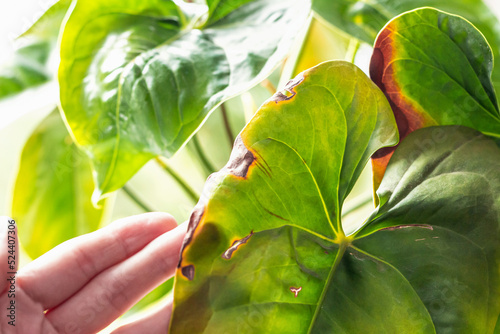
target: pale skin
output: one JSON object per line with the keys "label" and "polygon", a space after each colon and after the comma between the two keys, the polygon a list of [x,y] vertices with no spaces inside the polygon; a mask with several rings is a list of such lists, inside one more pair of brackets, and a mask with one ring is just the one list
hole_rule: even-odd
{"label": "pale skin", "polygon": [[[7,334],[13,333],[48,334],[86,334],[96,333],[106,327],[125,312],[150,291],[174,275],[178,261],[181,245],[186,232],[186,224],[178,225],[170,215],[162,213],[149,213],[119,220],[95,232],[72,239],[58,246],[19,270],[16,279],[16,327],[9,326],[6,307],[11,299],[7,296],[9,289],[7,260],[8,256],[8,247],[0,247],[0,303],[1,309],[0,332]],[[120,327],[111,333],[117,334],[148,333],[166,333],[172,310],[171,299],[143,317]],[[7,245],[7,228],[0,226],[0,245]]]}

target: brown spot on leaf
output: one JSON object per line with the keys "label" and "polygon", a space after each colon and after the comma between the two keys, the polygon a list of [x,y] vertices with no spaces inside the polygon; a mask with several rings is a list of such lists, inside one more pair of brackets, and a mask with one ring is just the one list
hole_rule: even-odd
{"label": "brown spot on leaf", "polygon": [[223,255],[222,256],[223,259],[227,259],[227,260],[231,259],[231,258],[233,254],[239,247],[247,242],[254,233],[252,230],[251,233],[242,239],[234,241],[231,247],[225,251]]}
{"label": "brown spot on leaf", "polygon": [[255,157],[251,151],[249,151],[242,141],[241,136],[237,136],[234,145],[233,149],[231,153],[230,160],[221,172],[225,170],[226,171],[231,174],[239,177],[246,178],[250,165],[255,161]]}
{"label": "brown spot on leaf", "polygon": [[205,206],[198,203],[193,210],[190,217],[186,234],[181,249],[180,257],[178,265],[178,267],[181,267],[182,259],[182,255],[184,251],[184,250],[191,242],[194,235],[195,231],[199,224],[204,214],[205,210]]}
{"label": "brown spot on leaf", "polygon": [[184,239],[181,251],[178,267],[182,267],[183,254],[187,246],[191,243],[195,233],[205,213],[205,208],[213,190],[225,175],[230,174],[237,177],[246,178],[250,167],[256,159],[252,152],[244,145],[241,136],[238,136],[235,141],[231,157],[225,167],[218,172],[209,176],[206,183],[202,194],[198,203],[195,207],[191,214],[185,239]]}
{"label": "brown spot on leaf", "polygon": [[193,265],[189,265],[181,268],[182,275],[186,277],[189,280],[193,280],[195,272],[195,268]]}
{"label": "brown spot on leaf", "polygon": [[302,287],[294,288],[296,287],[290,287],[290,290],[293,294],[294,292],[294,297],[297,298],[299,293],[302,289]]}
{"label": "brown spot on leaf", "polygon": [[301,83],[304,79],[304,77],[300,73],[297,77],[289,81],[285,86],[283,90],[276,93],[271,97],[271,100],[277,103],[283,101],[292,99],[296,94],[295,90],[294,92],[294,87],[295,87]]}

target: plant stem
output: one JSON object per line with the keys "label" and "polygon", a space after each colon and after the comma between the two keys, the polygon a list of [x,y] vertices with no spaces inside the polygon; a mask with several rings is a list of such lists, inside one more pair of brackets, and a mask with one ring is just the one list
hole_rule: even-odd
{"label": "plant stem", "polygon": [[273,95],[276,93],[276,88],[269,79],[266,79],[261,82],[261,86],[265,88]]}
{"label": "plant stem", "polygon": [[192,137],[191,142],[192,142],[199,159],[206,171],[210,174],[216,171],[215,167],[211,164],[207,157],[202,149],[198,139],[196,135]]}
{"label": "plant stem", "polygon": [[245,92],[240,96],[243,107],[245,120],[245,123],[247,123],[251,120],[257,109],[254,100],[252,96],[249,92]]}
{"label": "plant stem", "polygon": [[200,196],[179,174],[175,171],[164,161],[159,157],[157,157],[156,160],[159,165],[172,177],[185,192],[193,201],[195,203],[197,202]]}
{"label": "plant stem", "polygon": [[134,203],[141,208],[146,212],[152,212],[156,211],[154,210],[144,203],[129,187],[125,185],[125,186],[122,187],[122,189]]}
{"label": "plant stem", "polygon": [[349,42],[349,44],[346,56],[345,55],[345,60],[350,62],[353,63],[354,63],[355,58],[360,46],[360,43],[358,39],[354,38],[352,38]]}
{"label": "plant stem", "polygon": [[228,115],[227,110],[224,104],[221,104],[220,107],[222,113],[224,124],[225,130],[229,141],[230,149],[232,149],[234,142],[235,139],[232,131],[231,128]]}

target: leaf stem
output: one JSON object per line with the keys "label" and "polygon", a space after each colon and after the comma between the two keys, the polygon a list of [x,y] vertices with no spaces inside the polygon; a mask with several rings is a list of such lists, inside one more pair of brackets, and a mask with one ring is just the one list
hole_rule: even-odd
{"label": "leaf stem", "polygon": [[224,103],[220,105],[220,107],[224,123],[225,130],[229,141],[230,149],[232,149],[234,142],[235,139],[232,131],[231,128],[228,115],[227,110],[224,104]]}
{"label": "leaf stem", "polygon": [[146,212],[153,212],[155,211],[146,204],[126,185],[125,184],[122,188],[122,189],[134,203]]}
{"label": "leaf stem", "polygon": [[269,79],[265,79],[261,82],[261,86],[265,88],[273,95],[276,93],[276,88]]}
{"label": "leaf stem", "polygon": [[356,38],[351,38],[345,58],[345,60],[350,62],[353,63],[354,63],[356,55],[359,49],[360,45],[360,44],[359,40]]}
{"label": "leaf stem", "polygon": [[200,196],[183,178],[164,161],[160,158],[162,157],[157,157],[156,160],[159,165],[172,177],[185,192],[193,201],[195,203],[197,202]]}
{"label": "leaf stem", "polygon": [[201,149],[200,141],[199,141],[197,136],[196,135],[191,138],[191,142],[192,142],[197,155],[198,155],[198,158],[208,174],[212,174],[216,171],[215,167],[211,164],[202,148]]}
{"label": "leaf stem", "polygon": [[312,330],[317,319],[322,305],[326,296],[329,287],[332,281],[334,274],[338,267],[342,259],[348,245],[347,243],[341,243],[338,252],[331,270],[330,271],[325,285],[319,300],[312,320],[308,332],[308,334],[312,333]]}

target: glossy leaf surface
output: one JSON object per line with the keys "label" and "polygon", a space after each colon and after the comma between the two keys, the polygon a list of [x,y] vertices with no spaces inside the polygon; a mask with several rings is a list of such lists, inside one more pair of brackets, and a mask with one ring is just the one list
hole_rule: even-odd
{"label": "glossy leaf surface", "polygon": [[[313,7],[316,12],[329,22],[353,36],[372,45],[379,32],[389,20],[407,11],[426,6],[435,8],[464,17],[475,25],[485,36],[492,48],[495,58],[500,58],[500,24],[494,13],[480,0],[373,0],[369,1],[349,0],[313,0]],[[493,79],[497,92],[500,92],[500,66],[496,66],[493,75]]]}
{"label": "glossy leaf surface", "polygon": [[96,185],[95,200],[106,194],[119,188],[152,157],[160,155],[170,157],[192,136],[212,110],[221,102],[246,90],[266,77],[286,55],[296,34],[305,22],[310,10],[308,0],[280,1],[259,0],[249,1],[208,1],[211,10],[207,23],[202,23],[207,6],[190,3],[151,0],[145,1],[129,0],[125,1],[78,1],[63,32],[60,73],[61,101],[67,121],[80,145],[89,153],[96,171]]}
{"label": "glossy leaf surface", "polygon": [[[351,63],[329,62],[307,71],[288,85],[287,94],[279,93],[261,108],[242,132],[227,166],[207,181],[204,197],[193,212],[176,278],[171,333],[377,333],[382,331],[393,333],[492,333],[499,314],[499,268],[498,253],[500,213],[500,148],[492,141],[474,130],[461,127],[438,128],[444,135],[439,145],[418,152],[418,145],[430,136],[435,128],[423,129],[411,134],[399,148],[390,165],[380,207],[357,234],[345,236],[337,213],[352,182],[357,179],[356,166],[364,166],[369,157],[365,152],[397,141],[396,134],[383,138],[394,126],[390,111],[376,88]],[[424,196],[429,189],[417,188],[418,184],[427,184],[433,191],[427,200]]]}
{"label": "glossy leaf surface", "polygon": [[[478,30],[462,18],[431,9],[420,9],[402,15],[391,21],[381,32],[377,39],[370,67],[370,73],[373,80],[384,92],[391,103],[398,125],[401,138],[419,128],[435,125],[463,125],[474,128],[489,135],[500,136],[500,115],[494,89],[490,78],[493,66],[493,56],[487,42]],[[374,171],[375,187],[380,183],[387,163],[394,149],[388,149],[377,153],[374,160]]]}
{"label": "glossy leaf surface", "polygon": [[95,209],[90,200],[93,189],[93,184],[91,167],[87,157],[73,143],[56,109],[37,128],[26,143],[22,153],[20,167],[15,186],[12,203],[12,215],[17,221],[20,231],[19,235],[21,243],[30,257],[35,258],[43,254],[59,244],[71,238],[96,230],[104,216],[104,212],[107,205],[105,200],[103,209]]}
{"label": "glossy leaf surface", "polygon": [[[235,145],[230,162],[222,171],[209,177],[204,193],[208,202],[201,201],[191,218],[189,235],[177,277],[175,295],[178,304],[171,329],[173,333],[218,332],[226,322],[216,320],[218,316],[227,317],[223,304],[235,302],[230,296],[239,294],[237,303],[252,300],[248,305],[241,304],[249,316],[254,308],[253,303],[265,303],[259,313],[286,311],[289,303],[296,302],[296,311],[303,310],[313,317],[316,309],[312,303],[321,295],[324,283],[339,251],[343,252],[335,242],[344,238],[340,222],[340,206],[371,154],[379,148],[397,143],[396,126],[389,106],[383,95],[363,72],[350,63],[341,61],[324,63],[300,75],[287,85],[286,91],[278,93],[260,109],[241,134]],[[228,266],[237,265],[239,261],[227,260],[233,256],[233,251],[229,249],[236,239],[263,246],[247,260],[256,269],[240,281],[255,280],[254,287],[259,287],[258,281],[267,277],[283,277],[284,283],[275,278],[268,282],[279,289],[270,294],[267,288],[251,297],[248,289],[225,288],[224,295],[215,294],[222,313],[213,316],[208,295],[198,295],[194,291],[205,294],[212,279],[225,279]],[[299,293],[310,301],[303,305],[303,299],[294,299],[290,288],[298,288],[308,277],[289,255],[294,253],[304,261],[303,265],[321,277],[309,289]],[[287,319],[287,327],[300,329],[311,324],[299,317]],[[265,326],[270,331],[284,325],[282,321],[272,321],[266,316]],[[312,257],[307,252],[325,255],[323,260],[308,262]],[[236,266],[233,270],[241,270],[239,276],[248,271],[246,266]],[[211,270],[214,259],[220,269]],[[194,321],[185,312],[190,312],[199,320]],[[294,272],[285,278],[288,266]],[[275,240],[280,245],[275,248],[270,240]],[[294,250],[294,243],[303,251]],[[194,235],[196,242],[188,243]],[[234,255],[239,255],[241,251],[234,250]],[[193,306],[199,308],[194,313]]]}
{"label": "glossy leaf surface", "polygon": [[[414,286],[430,309],[435,309],[436,314],[443,313],[441,317],[434,316],[436,322],[453,332],[491,333],[500,311],[500,148],[494,141],[468,127],[431,127],[419,130],[407,137],[396,151],[390,162],[383,181],[377,192],[381,205],[370,218],[371,222],[358,233],[357,238],[384,228],[391,230],[378,235],[380,231],[360,241],[360,247],[370,247],[375,255],[379,255],[397,267],[402,266],[402,272]],[[419,224],[420,228],[397,228]],[[416,270],[418,263],[423,264],[423,268]],[[402,236],[389,238],[394,233]]]}
{"label": "glossy leaf surface", "polygon": [[58,35],[62,21],[69,7],[71,1],[61,0],[55,4],[29,29],[18,38],[17,42],[20,46],[15,52],[10,62],[0,67],[0,99],[20,92],[24,90],[41,84],[54,78],[55,74],[55,70],[52,65],[51,58],[56,47]]}

